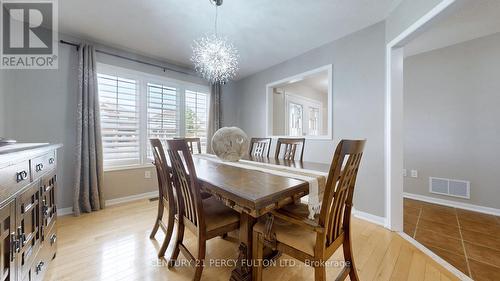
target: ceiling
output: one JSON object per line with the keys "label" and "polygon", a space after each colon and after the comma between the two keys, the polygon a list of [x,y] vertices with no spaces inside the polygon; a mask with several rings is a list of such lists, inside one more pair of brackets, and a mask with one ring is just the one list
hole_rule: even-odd
{"label": "ceiling", "polygon": [[313,89],[317,92],[328,94],[328,81],[329,83],[328,75],[328,71],[323,71],[323,72],[313,75],[310,76],[304,79],[303,81],[307,86],[312,88]]}
{"label": "ceiling", "polygon": [[[235,44],[240,54],[240,65],[239,78],[247,76],[366,27],[385,19],[389,12],[397,6],[401,0],[317,0],[313,1],[285,0],[226,0],[219,11],[219,30]],[[215,8],[206,0],[65,0],[59,2],[59,11],[60,32],[162,60],[190,67],[191,45],[194,39],[213,31]]]}
{"label": "ceiling", "polygon": [[458,0],[451,7],[435,20],[417,37],[404,46],[405,56],[410,56],[449,46],[474,39],[500,32],[500,0]]}

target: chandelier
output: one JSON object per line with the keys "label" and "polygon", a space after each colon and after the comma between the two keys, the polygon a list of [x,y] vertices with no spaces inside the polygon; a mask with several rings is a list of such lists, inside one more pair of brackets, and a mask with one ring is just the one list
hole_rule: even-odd
{"label": "chandelier", "polygon": [[235,77],[238,70],[238,60],[239,56],[237,50],[232,43],[228,41],[226,37],[220,36],[217,32],[218,7],[222,5],[223,0],[210,0],[211,3],[215,5],[216,12],[215,19],[215,33],[200,38],[194,41],[193,46],[192,44],[193,54],[190,60],[194,63],[195,69],[203,77],[214,84],[217,83],[224,84],[229,80]]}

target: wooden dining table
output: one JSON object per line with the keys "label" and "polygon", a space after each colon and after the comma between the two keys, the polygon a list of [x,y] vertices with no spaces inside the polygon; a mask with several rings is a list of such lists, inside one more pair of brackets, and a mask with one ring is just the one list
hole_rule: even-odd
{"label": "wooden dining table", "polygon": [[[240,241],[238,261],[238,267],[232,271],[230,281],[251,280],[251,269],[248,262],[252,260],[252,228],[258,219],[273,210],[294,202],[309,193],[309,183],[303,180],[277,175],[256,170],[237,167],[202,157],[194,157],[193,159],[199,181],[202,188],[220,200],[227,206],[241,213],[239,237]],[[326,164],[298,161],[282,160],[264,157],[247,157],[246,160],[301,169],[318,171],[328,173],[330,166]]]}

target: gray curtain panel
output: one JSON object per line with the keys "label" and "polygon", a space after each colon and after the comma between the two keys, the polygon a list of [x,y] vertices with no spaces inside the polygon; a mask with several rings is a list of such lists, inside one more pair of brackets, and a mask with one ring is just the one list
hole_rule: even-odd
{"label": "gray curtain panel", "polygon": [[221,103],[222,86],[219,82],[211,85],[210,95],[209,102],[210,102],[209,107],[208,127],[207,132],[207,153],[214,154],[211,146],[211,141],[214,134],[221,126],[222,121],[221,112],[220,101]]}
{"label": "gray curtain panel", "polygon": [[78,49],[79,64],[78,67],[78,82],[77,127],[76,162],[76,169],[74,195],[74,215],[77,216],[82,212],[90,212],[99,210],[104,207],[104,203],[101,190],[103,177],[103,159],[98,96],[95,51],[94,47],[90,45],[81,44]]}

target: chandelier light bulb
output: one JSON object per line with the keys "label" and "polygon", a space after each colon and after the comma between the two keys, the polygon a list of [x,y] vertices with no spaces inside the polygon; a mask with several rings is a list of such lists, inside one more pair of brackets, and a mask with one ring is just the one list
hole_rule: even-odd
{"label": "chandelier light bulb", "polygon": [[236,76],[238,69],[238,63],[239,55],[237,50],[232,43],[228,41],[225,37],[218,35],[217,30],[217,7],[222,5],[222,0],[215,1],[211,0],[216,7],[215,28],[215,33],[213,34],[202,37],[194,41],[192,46],[193,54],[191,60],[194,64],[195,70],[204,78],[214,84],[217,83],[224,84],[229,80]]}

